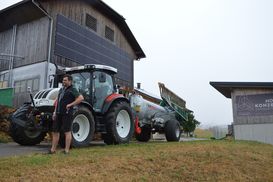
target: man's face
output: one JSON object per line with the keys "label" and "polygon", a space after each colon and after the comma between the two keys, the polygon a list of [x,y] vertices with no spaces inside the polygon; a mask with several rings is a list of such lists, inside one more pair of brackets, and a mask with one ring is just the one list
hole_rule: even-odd
{"label": "man's face", "polygon": [[62,82],[64,87],[66,87],[71,86],[72,82],[73,81],[69,81],[67,77],[64,77]]}

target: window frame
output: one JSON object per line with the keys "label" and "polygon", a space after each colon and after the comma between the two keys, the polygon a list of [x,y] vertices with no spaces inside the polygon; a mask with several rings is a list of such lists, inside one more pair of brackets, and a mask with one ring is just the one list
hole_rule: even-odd
{"label": "window frame", "polygon": [[[87,13],[86,12],[85,19],[85,26],[90,29],[96,32],[97,32],[98,27],[98,23],[97,19],[93,16]],[[88,21],[89,20],[91,21]]]}
{"label": "window frame", "polygon": [[115,33],[113,29],[106,25],[105,26],[105,38],[110,41],[113,42],[115,41]]}

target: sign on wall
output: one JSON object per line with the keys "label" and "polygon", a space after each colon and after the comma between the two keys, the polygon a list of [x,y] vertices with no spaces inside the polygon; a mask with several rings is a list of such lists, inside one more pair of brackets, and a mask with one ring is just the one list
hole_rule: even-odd
{"label": "sign on wall", "polygon": [[252,95],[236,96],[236,104],[237,116],[254,116],[269,115],[273,115],[273,93],[271,94],[264,94]]}

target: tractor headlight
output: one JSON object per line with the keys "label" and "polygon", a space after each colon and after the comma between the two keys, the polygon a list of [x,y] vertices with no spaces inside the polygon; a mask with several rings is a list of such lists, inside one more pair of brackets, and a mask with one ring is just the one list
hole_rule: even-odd
{"label": "tractor headlight", "polygon": [[39,103],[39,105],[48,105],[49,104],[49,100],[40,100]]}

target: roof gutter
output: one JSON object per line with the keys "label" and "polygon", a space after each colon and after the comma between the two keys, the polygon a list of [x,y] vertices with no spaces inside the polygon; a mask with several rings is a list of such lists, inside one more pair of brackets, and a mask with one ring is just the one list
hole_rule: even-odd
{"label": "roof gutter", "polygon": [[50,29],[49,38],[48,53],[47,62],[45,70],[46,75],[44,79],[44,88],[47,88],[48,86],[48,81],[47,81],[49,74],[49,66],[51,55],[52,43],[53,27],[53,18],[42,8],[41,8],[37,2],[34,1],[36,0],[32,0],[32,3],[39,9],[49,18],[50,22]]}

